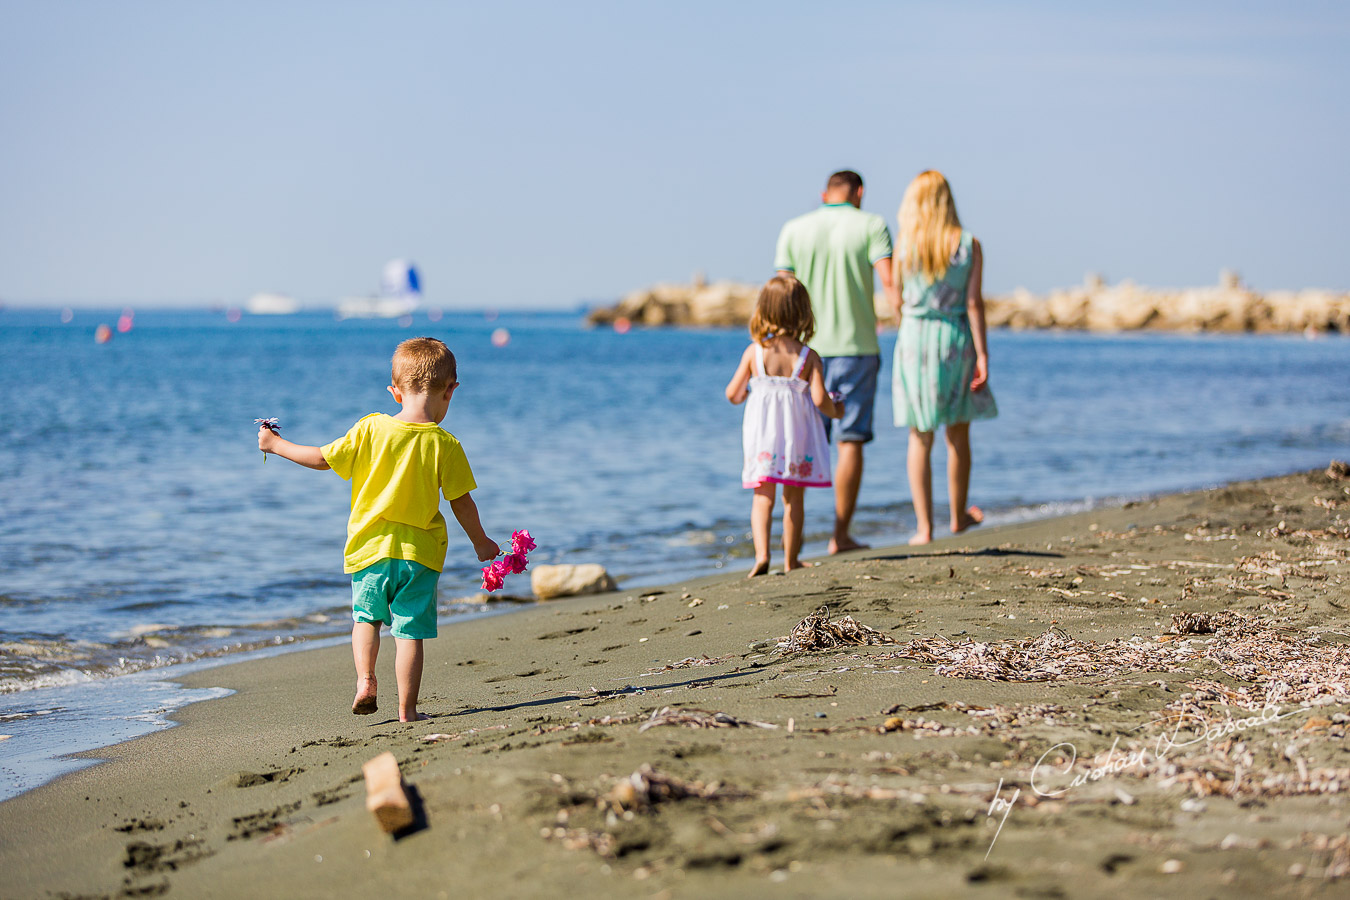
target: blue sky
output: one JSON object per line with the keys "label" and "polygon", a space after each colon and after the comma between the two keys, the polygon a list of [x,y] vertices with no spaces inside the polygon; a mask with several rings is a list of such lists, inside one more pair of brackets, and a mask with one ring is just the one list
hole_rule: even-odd
{"label": "blue sky", "polygon": [[1350,4],[1325,2],[1063,3],[778,3],[94,2],[0,2],[0,303],[237,304],[257,291],[281,291],[315,304],[374,290],[384,261],[402,255],[419,263],[429,300],[451,307],[557,307],[610,298],[658,280],[685,280],[694,272],[758,282],[769,275],[780,223],[813,207],[829,171],[855,167],[867,182],[864,206],[893,220],[905,183],[922,168],[941,168],[951,180],[963,221],[986,245],[986,292],[1074,285],[1089,271],[1157,286],[1208,284],[1227,266],[1258,288],[1350,287],[1345,204],[1349,198]]}

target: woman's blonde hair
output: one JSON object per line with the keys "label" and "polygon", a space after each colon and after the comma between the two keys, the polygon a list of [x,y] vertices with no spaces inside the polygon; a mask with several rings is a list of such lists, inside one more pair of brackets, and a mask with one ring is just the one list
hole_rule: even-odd
{"label": "woman's blonde hair", "polygon": [[943,175],[935,170],[926,170],[915,177],[906,189],[898,213],[900,254],[899,267],[903,275],[919,272],[933,280],[941,279],[946,273],[951,255],[960,237],[961,225],[949,184]]}
{"label": "woman's blonde hair", "polygon": [[789,335],[802,343],[807,343],[814,334],[815,322],[809,295],[805,287],[793,276],[780,274],[769,280],[760,291],[749,326],[752,340],[764,346],[771,337]]}

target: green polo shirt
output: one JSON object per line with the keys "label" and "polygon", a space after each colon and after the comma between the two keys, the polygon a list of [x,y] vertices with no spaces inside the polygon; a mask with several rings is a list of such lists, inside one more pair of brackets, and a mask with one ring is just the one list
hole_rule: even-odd
{"label": "green polo shirt", "polygon": [[779,235],[775,257],[775,269],[793,272],[809,291],[817,328],[809,346],[822,356],[862,356],[879,354],[874,303],[874,265],[892,254],[892,238],[883,217],[859,210],[848,203],[828,204],[785,223]]}

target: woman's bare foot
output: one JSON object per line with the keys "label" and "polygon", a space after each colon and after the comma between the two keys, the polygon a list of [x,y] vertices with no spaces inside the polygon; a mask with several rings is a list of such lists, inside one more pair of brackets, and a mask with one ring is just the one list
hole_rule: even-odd
{"label": "woman's bare foot", "polygon": [[770,565],[770,560],[766,557],[765,559],[756,561],[754,566],[750,571],[747,577],[752,578],[768,574]]}
{"label": "woman's bare foot", "polygon": [[424,713],[418,712],[413,714],[413,718],[407,718],[400,714],[400,722],[407,723],[430,720],[431,716]]}
{"label": "woman's bare foot", "polygon": [[952,523],[952,534],[958,534],[971,527],[977,526],[983,522],[984,514],[980,508],[972,505],[956,520]]}
{"label": "woman's bare foot", "polygon": [[853,550],[869,549],[869,545],[856,541],[850,535],[842,539],[832,538],[828,546],[828,553],[832,555]]}
{"label": "woman's bare foot", "polygon": [[373,676],[369,678],[359,678],[358,681],[356,694],[352,708],[353,714],[360,715],[372,714],[378,710],[377,701],[377,680]]}
{"label": "woman's bare foot", "polygon": [[907,543],[911,546],[918,546],[928,544],[932,542],[932,538],[931,533],[924,533],[920,532],[910,538]]}

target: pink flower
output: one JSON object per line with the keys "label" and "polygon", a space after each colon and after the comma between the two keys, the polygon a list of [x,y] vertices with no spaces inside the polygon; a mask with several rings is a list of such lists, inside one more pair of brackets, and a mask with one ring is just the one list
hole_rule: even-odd
{"label": "pink flower", "polygon": [[527,570],[527,560],[524,553],[512,553],[504,556],[500,561],[507,570],[512,574],[520,574]]}
{"label": "pink flower", "polygon": [[536,549],[536,544],[529,532],[525,530],[517,530],[512,535],[512,549],[514,553],[520,555],[523,560],[527,552]]}
{"label": "pink flower", "polygon": [[483,575],[482,585],[483,589],[489,592],[495,591],[501,588],[503,584],[503,574],[498,570],[496,561],[494,563],[482,569]]}

